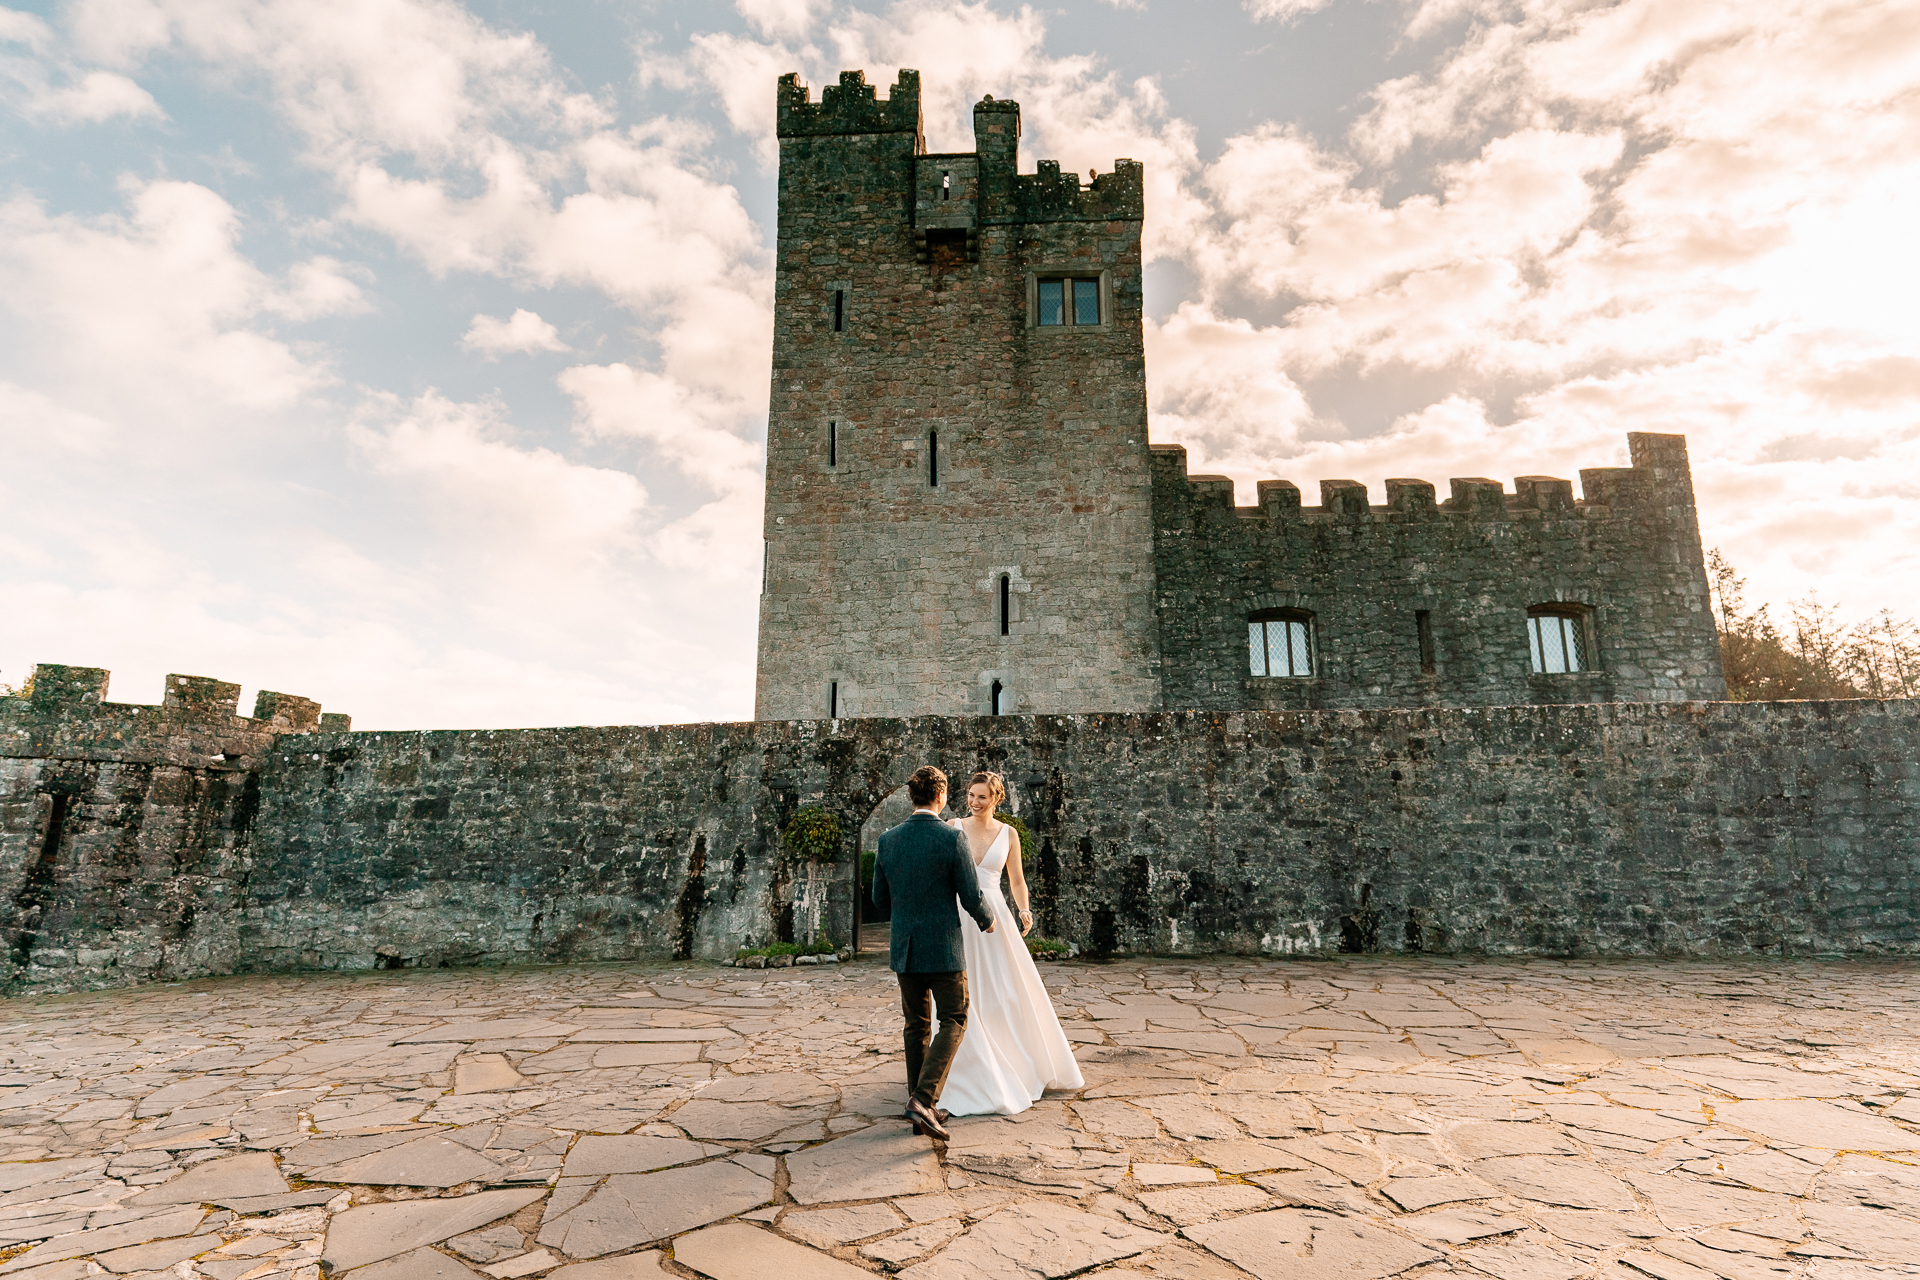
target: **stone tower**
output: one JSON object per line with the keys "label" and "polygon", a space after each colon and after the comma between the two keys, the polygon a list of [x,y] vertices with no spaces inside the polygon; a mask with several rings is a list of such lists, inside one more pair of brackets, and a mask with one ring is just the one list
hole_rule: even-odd
{"label": "stone tower", "polygon": [[776,292],[756,714],[761,720],[842,716],[1139,711],[1161,706],[1153,593],[1153,535],[1141,320],[1142,168],[1125,159],[1087,185],[1044,160],[1032,176],[1018,173],[1019,106],[986,98],[974,108],[974,152],[926,153],[917,72],[904,69],[884,100],[853,71],[813,100],[794,74],[778,83],[779,197]]}

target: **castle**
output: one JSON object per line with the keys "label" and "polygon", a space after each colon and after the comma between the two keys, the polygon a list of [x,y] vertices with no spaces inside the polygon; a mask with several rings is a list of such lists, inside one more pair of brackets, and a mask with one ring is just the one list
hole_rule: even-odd
{"label": "castle", "polygon": [[[1920,954],[1920,703],[1725,703],[1684,442],[1676,435],[1631,434],[1631,467],[1582,471],[1580,501],[1565,479],[1454,479],[1444,503],[1424,481],[1388,480],[1384,507],[1351,481],[1322,481],[1317,508],[1285,481],[1261,482],[1257,507],[1236,508],[1226,479],[1187,475],[1182,449],[1147,444],[1141,333],[1142,169],[1126,160],[1085,188],[1053,164],[1017,173],[1018,106],[980,102],[973,154],[925,154],[915,72],[880,100],[855,72],[813,101],[792,75],[779,84],[780,225],[757,709],[749,724],[362,733],[307,699],[269,692],[239,716],[237,684],[173,675],[158,706],[109,702],[106,670],[40,664],[28,695],[0,697],[0,986],[55,991],[211,973],[729,956],[740,943],[858,936],[857,831],[918,764],[1002,772],[1033,837],[1025,872],[1042,932],[1099,953],[1318,955],[1338,951],[1594,955]],[[781,834],[801,806],[822,807],[843,832],[838,851],[797,854]]]}
{"label": "castle", "polygon": [[1388,479],[1383,506],[1352,480],[1323,480],[1315,507],[1288,481],[1261,481],[1257,506],[1236,508],[1230,480],[1187,474],[1183,448],[1148,444],[1142,317],[1143,167],[1124,158],[1086,185],[1051,161],[1019,173],[1020,107],[988,96],[974,107],[974,152],[926,152],[917,72],[903,69],[884,100],[854,71],[813,100],[794,74],[778,82],[779,222],[756,716],[763,719],[1705,700],[1725,696],[1684,439],[1641,432],[1629,436],[1632,467],[1582,470],[1580,500],[1562,478],[1453,479],[1444,501],[1425,480]]}

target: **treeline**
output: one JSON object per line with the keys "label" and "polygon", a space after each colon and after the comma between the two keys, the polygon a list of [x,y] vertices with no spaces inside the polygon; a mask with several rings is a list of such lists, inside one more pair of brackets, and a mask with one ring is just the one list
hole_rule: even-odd
{"label": "treeline", "polygon": [[1794,699],[1909,698],[1920,694],[1920,631],[1911,620],[1897,619],[1889,608],[1865,622],[1848,625],[1840,620],[1834,607],[1820,603],[1815,592],[1788,605],[1790,617],[1784,628],[1770,617],[1768,604],[1749,611],[1744,600],[1745,583],[1716,547],[1708,556],[1723,665],[1731,701]]}

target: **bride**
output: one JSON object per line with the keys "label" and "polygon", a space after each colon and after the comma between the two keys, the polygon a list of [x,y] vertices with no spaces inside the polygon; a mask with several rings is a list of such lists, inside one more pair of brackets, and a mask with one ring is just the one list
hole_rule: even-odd
{"label": "bride", "polygon": [[999,887],[1004,868],[1018,909],[1018,930],[1000,926],[987,935],[963,911],[960,918],[971,1008],[966,1028],[938,1106],[953,1115],[1014,1114],[1027,1110],[1048,1088],[1078,1089],[1083,1079],[1023,939],[1034,925],[1021,863],[1020,841],[1013,828],[994,819],[995,810],[1006,798],[1000,776],[982,771],[971,778],[966,799],[970,816],[950,823],[962,833],[977,869],[983,898],[998,923],[1009,923],[1011,914]]}

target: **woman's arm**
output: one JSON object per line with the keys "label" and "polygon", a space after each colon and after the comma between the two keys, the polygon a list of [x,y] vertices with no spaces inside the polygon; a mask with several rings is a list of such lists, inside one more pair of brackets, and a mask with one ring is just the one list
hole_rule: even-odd
{"label": "woman's arm", "polygon": [[1018,911],[1022,937],[1029,934],[1033,926],[1033,919],[1029,906],[1029,894],[1022,869],[1021,844],[1017,829],[1009,829],[1010,849],[1006,867],[1011,895]]}

